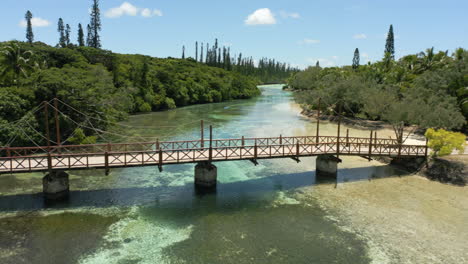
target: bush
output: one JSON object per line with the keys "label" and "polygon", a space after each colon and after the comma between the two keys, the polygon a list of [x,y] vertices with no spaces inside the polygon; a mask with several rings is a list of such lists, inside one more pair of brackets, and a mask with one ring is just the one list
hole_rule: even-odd
{"label": "bush", "polygon": [[443,129],[435,130],[431,128],[426,131],[425,136],[429,139],[428,146],[433,150],[432,155],[435,156],[443,156],[451,154],[454,150],[458,150],[461,155],[464,151],[465,147],[465,142],[466,138],[464,134],[456,132],[447,131]]}
{"label": "bush", "polygon": [[171,98],[166,98],[165,103],[166,101],[166,105],[168,109],[175,109],[176,107],[176,105],[173,99]]}
{"label": "bush", "polygon": [[149,104],[145,102],[143,103],[139,106],[139,111],[142,112],[150,112],[152,110],[150,104]]}
{"label": "bush", "polygon": [[74,134],[69,140],[70,143],[78,145],[87,144],[92,144],[96,143],[96,137],[94,136],[86,136],[84,132],[81,128],[77,128],[74,132]]}

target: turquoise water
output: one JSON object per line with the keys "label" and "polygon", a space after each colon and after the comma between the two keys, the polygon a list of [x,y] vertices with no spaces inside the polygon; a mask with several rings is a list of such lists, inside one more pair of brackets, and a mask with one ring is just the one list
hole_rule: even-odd
{"label": "turquoise water", "polygon": [[[288,159],[262,160],[257,167],[248,161],[220,162],[215,164],[218,168],[218,185],[216,193],[200,195],[195,192],[193,184],[193,164],[166,166],[161,174],[156,167],[114,169],[108,177],[100,170],[70,172],[70,201],[51,205],[45,205],[40,194],[42,173],[0,177],[0,263],[234,263],[371,263],[374,254],[368,242],[360,235],[341,227],[319,204],[319,198],[299,199],[301,193],[314,191],[314,186],[324,185],[315,178],[315,158],[303,158],[300,163]],[[199,119],[214,127],[214,138],[308,135],[314,135],[315,123],[300,116],[300,110],[293,100],[290,92],[282,91],[280,85],[262,86],[263,95],[255,99],[186,107],[174,110],[133,116],[112,133],[127,135],[119,141],[194,139],[200,136]],[[402,174],[387,166],[374,166],[363,159],[345,158],[344,163],[340,164],[339,183],[357,181]],[[322,124],[322,134],[336,135],[336,124]],[[353,130],[349,134],[367,136],[367,131]]]}

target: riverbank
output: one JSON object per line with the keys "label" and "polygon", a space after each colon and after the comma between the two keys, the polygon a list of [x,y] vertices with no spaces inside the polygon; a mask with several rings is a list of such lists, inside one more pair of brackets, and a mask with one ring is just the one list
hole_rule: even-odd
{"label": "riverbank", "polygon": [[[379,161],[408,171],[412,173],[416,172],[420,176],[443,183],[445,183],[462,186],[466,186],[468,183],[468,155],[462,155],[454,154],[447,157],[435,158],[431,158],[427,163],[423,160],[413,160],[397,162],[391,158],[385,157],[375,158]],[[383,121],[378,121],[366,120],[355,118],[341,117],[341,124],[359,129],[374,130],[391,130],[393,129],[391,125]],[[425,142],[424,131],[414,126],[408,126],[403,130],[407,133],[413,133],[408,136],[407,142],[415,144],[424,144]],[[301,106],[301,114],[311,120],[317,121],[318,116],[318,112],[314,110],[308,110]],[[320,120],[328,122],[337,123],[339,118],[340,117],[329,115],[320,115]]]}
{"label": "riverbank", "polygon": [[[386,122],[382,121],[377,121],[357,118],[357,117],[352,118],[343,116],[341,118],[341,123],[350,126],[360,129],[378,130],[381,129],[393,129],[392,125]],[[312,119],[317,120],[318,116],[318,111],[306,109],[305,107],[301,106],[302,109],[301,114],[308,118]],[[328,121],[338,123],[339,117],[334,115],[326,115],[322,113],[320,116],[320,121]],[[424,131],[421,129],[419,129],[415,126],[407,126],[403,129],[407,132],[414,131],[415,134],[419,135],[423,135]]]}

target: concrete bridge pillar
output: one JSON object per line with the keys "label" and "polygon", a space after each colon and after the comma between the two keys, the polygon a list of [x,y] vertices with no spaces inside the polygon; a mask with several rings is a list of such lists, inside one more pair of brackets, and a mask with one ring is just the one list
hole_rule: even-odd
{"label": "concrete bridge pillar", "polygon": [[44,195],[47,200],[60,200],[68,197],[69,191],[69,176],[66,172],[62,171],[53,171],[43,177],[42,181],[43,183],[43,191]]}
{"label": "concrete bridge pillar", "polygon": [[319,177],[326,177],[337,178],[338,167],[338,163],[342,162],[341,159],[331,155],[319,155],[316,160],[316,175]]}
{"label": "concrete bridge pillar", "polygon": [[195,186],[201,188],[212,189],[216,188],[217,180],[217,167],[209,162],[199,162],[195,167]]}

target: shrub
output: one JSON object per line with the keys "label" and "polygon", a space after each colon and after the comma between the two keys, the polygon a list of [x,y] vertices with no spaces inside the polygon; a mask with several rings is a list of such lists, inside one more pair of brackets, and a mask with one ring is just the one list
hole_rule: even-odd
{"label": "shrub", "polygon": [[447,131],[443,129],[435,130],[431,128],[426,131],[425,136],[429,139],[428,146],[433,150],[432,155],[435,156],[442,156],[451,154],[454,150],[458,150],[460,154],[464,152],[466,138],[464,134],[456,132]]}

